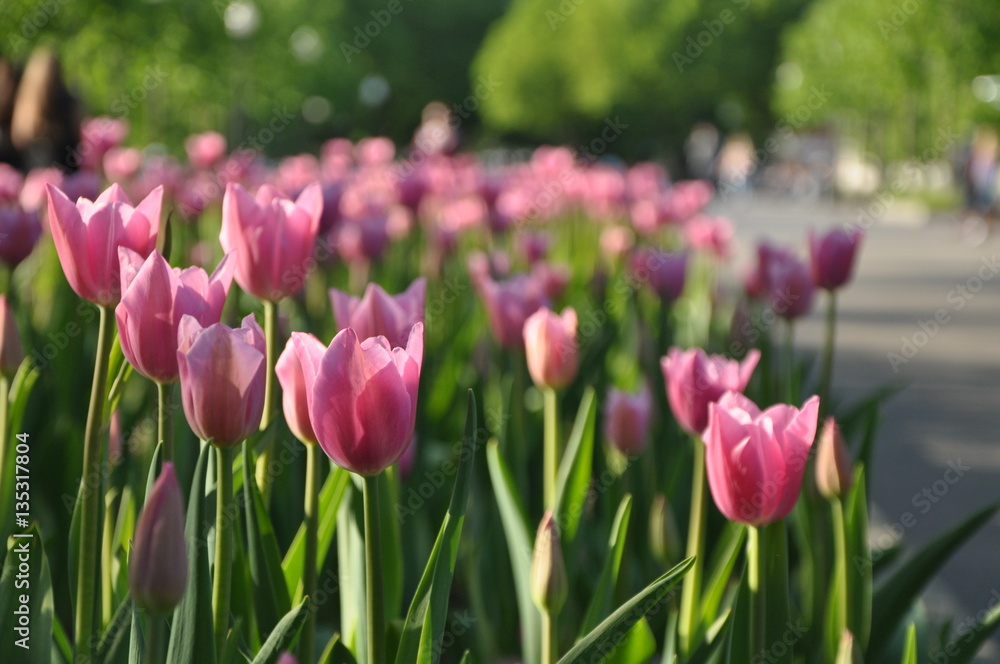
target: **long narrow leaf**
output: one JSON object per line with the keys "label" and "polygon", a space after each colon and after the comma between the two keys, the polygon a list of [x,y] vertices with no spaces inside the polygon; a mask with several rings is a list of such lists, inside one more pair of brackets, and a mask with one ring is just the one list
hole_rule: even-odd
{"label": "long narrow leaf", "polygon": [[[336,466],[327,477],[321,490],[318,501],[319,522],[317,540],[318,547],[317,556],[317,573],[321,570],[332,544],[341,502],[346,492],[350,480],[348,471]],[[301,601],[303,594],[305,539],[305,525],[301,524],[282,562],[282,566],[288,591],[294,603]]]}
{"label": "long narrow leaf", "polygon": [[[943,664],[970,664],[980,649],[992,635],[1000,624],[1000,604],[996,604],[994,599],[992,606],[984,617],[966,630],[956,635],[945,645],[940,653],[932,654],[931,661]],[[994,590],[994,598],[997,592]]]}
{"label": "long narrow leaf", "polygon": [[3,570],[0,578],[0,661],[22,664],[49,664],[52,660],[52,644],[54,605],[50,573],[38,524],[34,524],[25,532],[9,539]]}
{"label": "long narrow leaf", "polygon": [[583,397],[557,473],[557,488],[554,512],[560,525],[560,535],[567,547],[573,541],[579,524],[593,472],[593,453],[595,433],[596,401],[594,389],[588,386]]}
{"label": "long narrow leaf", "polygon": [[305,599],[280,619],[268,637],[261,649],[253,660],[251,664],[274,664],[281,652],[293,647],[301,627],[305,620],[308,612],[306,605],[309,600]]}
{"label": "long narrow leaf", "polygon": [[631,513],[632,499],[631,494],[625,494],[619,506],[611,530],[611,534],[608,541],[608,550],[606,559],[585,616],[580,629],[578,638],[582,638],[601,622],[610,612],[614,590],[616,586],[625,544],[627,531]]}

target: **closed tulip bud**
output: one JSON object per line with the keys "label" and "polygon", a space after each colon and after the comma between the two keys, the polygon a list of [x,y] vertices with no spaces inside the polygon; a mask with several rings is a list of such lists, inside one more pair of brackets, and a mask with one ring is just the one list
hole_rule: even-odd
{"label": "closed tulip bud", "polygon": [[823,235],[817,235],[814,231],[810,231],[809,242],[812,273],[812,277],[817,287],[832,290],[842,287],[851,279],[858,249],[864,232],[856,228],[849,229],[836,228]]}
{"label": "closed tulip bud", "polygon": [[665,380],[668,400],[672,411],[679,424],[691,435],[701,435],[708,423],[709,404],[717,400],[727,391],[742,392],[746,387],[761,354],[755,348],[749,351],[742,363],[716,355],[707,355],[700,347],[683,351],[673,346],[666,357],[661,358],[661,367]]}
{"label": "closed tulip bud", "polygon": [[63,270],[71,287],[82,298],[103,306],[112,306],[119,302],[121,293],[119,247],[131,249],[144,259],[154,250],[160,221],[163,187],[158,185],[141,203],[133,207],[123,189],[116,183],[103,192],[94,202],[82,197],[74,204],[63,192],[49,184],[45,186],[48,197],[48,222]]}
{"label": "closed tulip bud", "polygon": [[652,406],[651,395],[647,386],[643,385],[636,394],[629,394],[616,389],[611,389],[604,404],[604,432],[606,440],[627,456],[637,456],[645,449],[648,439],[648,431]]}
{"label": "closed tulip bud", "polygon": [[276,664],[298,664],[298,660],[289,652],[285,651],[279,657]]}
{"label": "closed tulip bud", "polygon": [[0,202],[0,259],[12,269],[16,268],[21,262],[29,256],[37,243],[42,231],[40,220],[37,212],[23,209],[20,205],[5,205]]}
{"label": "closed tulip bud", "polygon": [[234,265],[230,256],[224,257],[210,278],[202,268],[192,267],[186,269],[172,268],[158,251],[153,250],[145,260],[138,253],[121,246],[119,250],[122,298],[115,311],[122,351],[128,361],[141,374],[159,383],[171,383],[178,380],[179,374],[177,356],[178,330],[182,316],[191,315],[203,328],[218,322],[232,281]]}
{"label": "closed tulip bud", "polygon": [[187,583],[188,565],[184,529],[183,503],[180,489],[172,463],[166,462],[145,503],[136,524],[131,554],[129,558],[129,585],[132,596],[139,607],[153,613],[168,614],[178,605],[185,591]]}
{"label": "closed tulip bud", "polygon": [[568,584],[559,535],[551,510],[545,513],[537,531],[534,547],[531,571],[531,589],[533,601],[540,610],[549,613],[557,613],[565,602],[568,592]]}
{"label": "closed tulip bud", "polygon": [[712,496],[721,513],[730,520],[756,526],[766,525],[783,519],[790,513],[799,496],[803,474],[817,428],[819,400],[815,395],[807,400],[801,409],[783,404],[773,406],[762,412],[753,402],[738,392],[727,392],[715,403],[709,404],[709,423],[704,433],[704,443],[706,447],[706,471]]}
{"label": "closed tulip bud", "polygon": [[361,339],[351,327],[337,333],[327,349],[311,335],[296,332],[290,336],[303,372],[310,422],[319,445],[338,466],[363,476],[375,476],[397,461],[409,445],[414,434],[419,380],[423,356],[423,323],[418,323],[412,328],[405,348],[390,346],[385,337]]}
{"label": "closed tulip bud", "polygon": [[13,378],[24,358],[23,348],[20,337],[12,311],[5,295],[0,295],[0,373],[9,380]]}
{"label": "closed tulip bud", "polygon": [[570,384],[576,376],[578,370],[579,352],[576,336],[577,328],[577,317],[574,309],[567,307],[559,316],[544,306],[525,320],[523,331],[527,362],[530,375],[537,386],[543,388],[560,389]]}
{"label": "closed tulip bud", "polygon": [[424,321],[426,290],[426,279],[418,278],[404,292],[394,296],[390,295],[377,284],[369,283],[362,298],[357,298],[336,289],[330,289],[329,294],[338,330],[353,328],[360,339],[381,336],[385,336],[391,347],[405,347],[410,331],[415,324]]}
{"label": "closed tulip bud", "polygon": [[668,304],[679,298],[684,289],[688,262],[688,254],[680,253],[667,253],[646,247],[639,250],[633,255],[630,265],[632,279],[639,283],[647,283],[659,297],[663,303]]}
{"label": "closed tulip bud", "polygon": [[853,465],[843,437],[835,419],[831,416],[826,419],[817,444],[815,467],[817,488],[821,495],[829,499],[844,496],[850,489],[853,483]]}
{"label": "closed tulip bud", "polygon": [[793,320],[808,313],[812,305],[815,289],[809,266],[790,253],[779,251],[772,256],[767,266],[766,282],[771,307],[776,314],[788,320]]}
{"label": "closed tulip bud", "polygon": [[179,327],[177,356],[184,412],[191,428],[200,438],[220,447],[229,447],[239,444],[258,429],[264,406],[265,368],[265,345],[263,331],[250,314],[243,321],[241,329],[233,329],[219,323],[203,328],[192,316],[183,316]]}
{"label": "closed tulip bud", "polygon": [[649,527],[649,539],[652,552],[659,562],[665,566],[669,565],[678,559],[681,551],[680,546],[681,540],[673,510],[666,498],[663,494],[656,494],[651,507]]}
{"label": "closed tulip bud", "polygon": [[302,287],[310,265],[314,260],[312,255],[323,207],[322,191],[318,182],[306,187],[294,202],[268,185],[261,186],[254,198],[237,184],[230,183],[224,193],[220,241],[226,253],[236,250],[235,277],[241,288],[262,300],[276,302],[299,291]]}
{"label": "closed tulip bud", "polygon": [[470,259],[470,273],[473,283],[485,306],[492,334],[498,343],[505,349],[516,349],[524,347],[523,331],[526,319],[549,302],[543,286],[534,275],[520,274],[498,282],[491,278],[487,267],[489,263],[480,258],[476,260]]}

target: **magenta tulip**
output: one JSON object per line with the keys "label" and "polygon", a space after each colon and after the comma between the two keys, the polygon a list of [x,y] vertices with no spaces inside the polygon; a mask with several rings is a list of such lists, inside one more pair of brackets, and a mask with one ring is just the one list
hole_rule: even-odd
{"label": "magenta tulip", "polygon": [[545,306],[527,318],[524,324],[523,333],[529,373],[537,386],[541,388],[560,389],[570,384],[577,375],[579,359],[578,344],[576,338],[578,320],[574,309],[570,307],[565,308],[561,315],[557,315]]}
{"label": "magenta tulip", "polygon": [[180,602],[187,586],[188,566],[184,528],[184,510],[180,487],[172,464],[166,461],[146,500],[136,524],[128,570],[129,587],[136,604],[146,611],[163,614],[170,613]]}
{"label": "magenta tulip", "polygon": [[812,307],[814,292],[814,286],[809,266],[788,252],[779,251],[772,254],[766,265],[766,284],[771,306],[774,312],[785,319],[792,320],[808,313]]}
{"label": "magenta tulip", "polygon": [[226,138],[217,132],[210,131],[204,133],[191,135],[185,141],[185,149],[191,166],[197,170],[208,170],[218,163],[226,156],[227,144]]}
{"label": "magenta tulip", "polygon": [[61,190],[46,184],[48,199],[48,221],[64,273],[74,291],[82,298],[103,306],[116,305],[120,298],[120,287],[118,246],[123,246],[135,251],[144,259],[155,247],[160,218],[163,193],[163,186],[158,186],[140,203],[134,207],[118,183],[110,185],[94,202],[82,197],[74,205]]}
{"label": "magenta tulip", "polygon": [[246,316],[240,329],[233,329],[219,323],[203,328],[194,317],[185,314],[179,326],[177,355],[184,412],[192,429],[200,438],[220,447],[229,447],[239,444],[258,429],[264,406],[265,368],[265,344],[263,332],[252,315]]}
{"label": "magenta tulip", "polygon": [[229,183],[223,199],[221,243],[226,252],[237,251],[235,277],[241,288],[262,300],[276,302],[299,291],[314,260],[312,255],[323,207],[322,191],[318,182],[306,187],[295,202],[283,196],[270,185],[262,185],[254,198],[237,184]]}
{"label": "magenta tulip", "polygon": [[37,212],[25,210],[19,204],[4,205],[0,204],[0,259],[12,269],[16,267],[29,256],[37,243],[42,231],[40,220]]}
{"label": "magenta tulip", "polygon": [[691,435],[701,435],[708,423],[709,405],[720,398],[727,391],[742,392],[746,387],[760,357],[760,352],[755,349],[749,351],[742,363],[716,355],[707,355],[703,349],[695,348],[683,351],[673,346],[666,357],[661,358],[661,367],[665,380],[668,400],[675,417],[680,425]]}
{"label": "magenta tulip", "polygon": [[475,287],[485,306],[492,334],[501,347],[508,349],[522,348],[524,343],[523,329],[526,319],[541,307],[547,305],[548,300],[541,283],[532,275],[520,274],[501,281],[496,281],[487,274],[480,272],[470,272]]}
{"label": "magenta tulip", "polygon": [[664,303],[673,303],[683,291],[686,279],[688,256],[682,253],[672,254],[646,247],[638,250],[633,254],[630,267],[632,278],[639,283],[647,283]]}
{"label": "magenta tulip", "polygon": [[730,520],[756,526],[766,525],[784,518],[790,513],[799,496],[803,474],[817,428],[819,398],[814,396],[807,400],[801,410],[786,404],[775,405],[762,412],[753,402],[737,392],[728,392],[709,408],[709,424],[705,431],[706,465],[709,486],[717,507]]}
{"label": "magenta tulip", "polygon": [[115,310],[122,350],[126,358],[142,375],[161,383],[176,382],[179,374],[177,356],[178,330],[182,316],[191,315],[203,328],[218,322],[232,281],[234,264],[229,255],[224,258],[210,277],[199,267],[183,269],[171,267],[159,252],[154,250],[145,260],[129,248],[119,247],[122,298]]}
{"label": "magenta tulip", "polygon": [[293,334],[286,344],[285,348],[277,360],[275,370],[282,389],[282,403],[284,416],[291,431],[302,442],[314,444],[317,440],[309,417],[308,400],[308,392],[311,386],[307,384],[296,347],[301,344],[313,344],[320,355],[326,349],[313,335],[303,334]]}
{"label": "magenta tulip", "polygon": [[24,358],[23,348],[19,332],[12,311],[5,294],[0,294],[0,374],[9,380],[14,377]]}
{"label": "magenta tulip", "polygon": [[637,393],[631,394],[615,389],[610,390],[604,405],[604,433],[606,440],[627,456],[636,456],[642,453],[648,443],[648,433],[652,407],[651,395],[647,386],[643,385]]}
{"label": "magenta tulip", "polygon": [[391,347],[405,347],[410,331],[415,323],[424,322],[424,315],[426,291],[426,279],[418,278],[402,294],[391,296],[377,284],[369,283],[362,298],[358,298],[336,289],[330,289],[329,294],[338,331],[349,327],[354,329],[359,338],[364,339],[370,337],[385,336]]}
{"label": "magenta tulip", "polygon": [[830,290],[842,287],[851,279],[857,252],[864,233],[855,227],[849,230],[842,228],[834,228],[824,235],[817,235],[814,231],[810,231],[809,240],[812,276],[816,286]]}
{"label": "magenta tulip", "polygon": [[390,346],[384,336],[360,340],[354,329],[346,328],[338,333],[327,348],[306,333],[293,333],[292,338],[303,372],[306,386],[312,385],[306,392],[311,424],[321,447],[337,465],[363,476],[374,476],[397,461],[409,445],[414,433],[419,380],[423,356],[423,323],[417,323],[412,329],[405,348]]}

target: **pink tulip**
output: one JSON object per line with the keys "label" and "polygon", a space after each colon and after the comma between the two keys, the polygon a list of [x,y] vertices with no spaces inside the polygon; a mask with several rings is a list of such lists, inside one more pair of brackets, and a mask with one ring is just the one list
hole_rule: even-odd
{"label": "pink tulip", "polygon": [[275,370],[282,389],[282,403],[284,415],[289,428],[298,439],[306,443],[316,444],[317,439],[309,418],[308,399],[309,384],[307,385],[303,370],[296,348],[297,344],[307,343],[315,345],[321,354],[325,349],[315,337],[305,334],[298,340],[290,337],[285,348],[277,360]]}
{"label": "pink tulip", "polygon": [[757,526],[770,524],[787,516],[798,499],[803,474],[817,428],[819,398],[814,396],[807,400],[801,410],[786,404],[775,405],[762,412],[753,402],[737,392],[728,392],[709,408],[709,423],[705,431],[706,465],[709,486],[717,507],[729,520]]}
{"label": "pink tulip", "polygon": [[220,447],[229,447],[239,444],[258,429],[264,406],[265,366],[265,344],[263,332],[251,314],[244,318],[240,329],[233,329],[219,323],[203,328],[194,317],[186,315],[181,320],[178,332],[178,348],[177,355],[184,412],[192,429],[200,438]]}
{"label": "pink tulip", "polygon": [[671,303],[677,299],[683,291],[686,280],[688,258],[686,254],[672,254],[646,247],[636,251],[633,255],[630,266],[632,278],[640,283],[648,283],[663,303]]}
{"label": "pink tulip", "polygon": [[376,283],[369,283],[362,298],[358,298],[336,289],[330,289],[329,294],[338,331],[349,327],[354,329],[359,338],[364,339],[370,337],[385,336],[391,347],[404,347],[409,337],[410,331],[417,322],[424,322],[426,287],[426,279],[418,278],[404,292],[394,296],[390,295]]}
{"label": "pink tulip", "polygon": [[102,116],[86,119],[81,126],[81,134],[79,154],[80,165],[94,170],[100,165],[105,154],[111,149],[121,144],[129,134],[129,125],[126,120]]}
{"label": "pink tulip", "polygon": [[842,287],[851,279],[857,252],[864,233],[855,227],[849,230],[842,228],[834,228],[824,235],[817,235],[814,231],[810,231],[809,238],[812,277],[816,286],[830,290]]}
{"label": "pink tulip", "polygon": [[120,298],[120,284],[118,247],[122,246],[135,251],[144,259],[154,250],[159,225],[163,191],[162,186],[156,188],[134,208],[122,188],[116,182],[103,192],[94,203],[83,197],[74,205],[62,191],[50,185],[46,186],[48,197],[48,221],[63,270],[72,288],[80,297],[103,306],[116,305]]}
{"label": "pink tulip", "polygon": [[547,305],[548,301],[542,285],[531,275],[521,274],[502,281],[495,281],[487,274],[482,273],[481,266],[477,266],[476,272],[472,273],[473,283],[485,306],[494,338],[504,349],[513,349],[522,348],[524,343],[523,330],[526,319],[541,307]]}
{"label": "pink tulip", "polygon": [[142,152],[135,148],[113,148],[104,155],[103,162],[104,173],[110,181],[128,181],[137,174],[142,164]]}
{"label": "pink tulip", "polygon": [[164,614],[170,613],[180,602],[186,589],[188,576],[188,566],[184,528],[184,510],[180,487],[172,463],[166,461],[146,500],[136,524],[128,570],[129,588],[137,605],[148,612]]}
{"label": "pink tulip", "polygon": [[636,456],[642,453],[648,443],[648,432],[652,407],[651,395],[647,386],[643,385],[637,393],[631,394],[615,389],[610,390],[604,405],[604,433],[606,440],[627,456]]}
{"label": "pink tulip", "polygon": [[298,660],[289,651],[284,651],[277,660],[277,664],[298,664]]}
{"label": "pink tulip", "polygon": [[323,204],[321,189],[318,182],[306,187],[295,202],[281,195],[270,185],[261,186],[254,199],[240,185],[230,183],[227,187],[223,200],[221,243],[226,252],[236,251],[236,280],[243,289],[262,300],[276,302],[299,291],[313,262],[312,253],[316,238]]}
{"label": "pink tulip", "polygon": [[731,245],[735,232],[732,224],[726,217],[714,217],[703,215],[699,215],[690,219],[685,226],[685,231],[688,243],[693,249],[711,254],[720,259],[727,258],[731,252]]}
{"label": "pink tulip", "polygon": [[708,423],[709,405],[717,400],[727,391],[742,392],[748,383],[760,357],[760,352],[755,349],[749,351],[742,363],[716,355],[709,356],[701,348],[694,348],[683,351],[673,346],[666,357],[661,358],[661,367],[665,380],[668,400],[675,417],[680,425],[691,435],[701,435]]}
{"label": "pink tulip", "polygon": [[525,320],[523,331],[527,362],[530,375],[538,387],[560,389],[571,383],[576,376],[578,369],[579,355],[576,337],[578,320],[575,310],[570,307],[565,308],[560,316],[544,306]]}
{"label": "pink tulip", "polygon": [[771,308],[781,317],[792,320],[808,313],[813,303],[814,286],[808,265],[791,254],[783,251],[774,253],[767,262],[766,282]]}
{"label": "pink tulip", "polygon": [[0,294],[0,374],[9,380],[14,377],[24,358],[23,348],[20,336],[12,310],[5,294]]}
{"label": "pink tulip", "polygon": [[15,203],[17,202],[22,188],[24,184],[24,176],[17,169],[5,163],[0,162],[0,205]]}
{"label": "pink tulip", "polygon": [[217,132],[211,131],[192,135],[185,140],[185,150],[192,168],[199,170],[208,170],[218,163],[226,156],[227,144],[226,138]]}
{"label": "pink tulip", "polygon": [[310,420],[320,446],[337,465],[357,474],[368,476],[376,475],[397,461],[410,443],[414,432],[419,380],[423,356],[423,323],[417,323],[412,329],[405,348],[391,347],[384,336],[360,340],[354,329],[346,328],[338,333],[327,348],[308,334],[293,332],[292,339],[304,375]]}
{"label": "pink tulip", "polygon": [[16,268],[19,264],[29,256],[37,243],[42,231],[40,220],[37,212],[26,210],[16,203],[11,205],[0,205],[0,259],[12,269]]}
{"label": "pink tulip", "polygon": [[234,263],[229,256],[224,257],[210,278],[202,268],[192,267],[186,269],[172,268],[159,252],[154,250],[145,260],[129,248],[119,247],[122,298],[115,310],[122,350],[126,358],[139,373],[157,382],[168,383],[177,381],[179,373],[177,358],[178,330],[182,316],[191,315],[203,328],[218,322],[233,278]]}

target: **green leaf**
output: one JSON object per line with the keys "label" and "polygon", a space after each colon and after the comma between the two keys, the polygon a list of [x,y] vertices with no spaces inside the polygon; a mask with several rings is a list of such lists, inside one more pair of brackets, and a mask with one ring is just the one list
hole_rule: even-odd
{"label": "green leaf", "polygon": [[654,581],[623,605],[579,642],[564,656],[560,659],[558,664],[595,664],[605,661],[613,652],[630,628],[656,606],[668,593],[671,587],[675,585],[692,566],[694,558],[688,558]]}
{"label": "green leaf", "polygon": [[[787,523],[783,520],[766,526],[762,535],[766,540],[766,550],[769,561],[765,580],[767,604],[766,611],[766,624],[767,634],[766,643],[775,644],[782,640],[791,623],[789,600],[789,574],[787,536]],[[786,648],[781,655],[774,651],[772,659],[776,664],[791,664],[793,660],[793,648]]]}
{"label": "green leaf", "polygon": [[461,659],[459,664],[469,664],[470,660],[470,651],[466,650],[463,655]]}
{"label": "green leaf", "polygon": [[[0,487],[14,487],[16,471],[14,462],[15,458],[16,446],[19,442],[14,436],[22,432],[21,425],[28,400],[35,382],[39,376],[39,371],[34,368],[30,358],[26,358],[20,366],[12,381],[8,395],[8,408],[7,433],[10,443],[7,449],[8,460],[0,463],[0,468],[5,468],[6,476],[0,478]],[[14,524],[14,491],[0,489],[0,524]],[[7,535],[12,531],[4,530],[0,535]],[[33,442],[29,436],[29,446]]]}
{"label": "green leaf", "polygon": [[116,331],[108,363],[107,392],[106,399],[103,406],[103,422],[110,422],[110,417],[116,408],[123,394],[125,386],[134,371],[132,366],[125,359],[120,343],[119,337]]}
{"label": "green leaf", "polygon": [[40,532],[37,524],[33,524],[26,532],[9,538],[3,571],[0,577],[0,661],[22,664],[50,664],[53,656],[52,634],[53,630],[54,603],[49,569]]}
{"label": "green leaf", "polygon": [[291,607],[288,590],[281,566],[281,557],[271,521],[253,474],[254,465],[249,442],[242,445],[242,459],[244,511],[250,575],[254,590],[254,608],[259,631],[263,634],[271,631],[282,615],[287,614]]}
{"label": "green leaf", "polygon": [[307,603],[311,600],[305,599],[280,619],[268,637],[261,649],[253,660],[251,664],[271,664],[276,661],[281,652],[293,648],[299,632],[308,614]]}
{"label": "green leaf", "polygon": [[144,641],[141,629],[139,613],[133,601],[130,608],[131,614],[131,620],[129,646],[129,664],[143,664]]}
{"label": "green leaf", "polygon": [[556,503],[553,511],[560,526],[560,535],[567,546],[573,542],[584,508],[589,487],[593,474],[593,452],[595,433],[596,403],[595,392],[592,387],[588,387],[584,394],[557,473]]}
{"label": "green leaf", "polygon": [[728,631],[725,663],[730,664],[744,664],[751,661],[750,642],[750,622],[751,604],[749,588],[749,575],[747,566],[744,561],[743,569],[735,597],[732,603],[733,607],[731,622],[731,626]]}
{"label": "green leaf", "polygon": [[[317,568],[317,572],[322,570],[327,554],[331,547],[336,527],[340,504],[344,496],[350,480],[348,471],[336,466],[328,475],[320,492],[318,502],[319,510]],[[305,523],[302,523],[282,561],[282,566],[288,591],[295,603],[301,601],[304,590]]]}
{"label": "green leaf", "polygon": [[608,551],[607,556],[579,632],[578,638],[582,638],[601,622],[611,611],[613,594],[616,586],[625,544],[632,504],[632,494],[626,494],[619,505],[616,515],[611,528],[611,534],[608,541]]}
{"label": "green leaf", "polygon": [[705,638],[691,655],[687,664],[716,664],[723,661],[725,653],[724,647],[728,642],[728,636],[732,626],[733,610],[727,609],[713,624],[708,627]]}
{"label": "green leaf", "polygon": [[661,659],[661,664],[676,664],[677,660],[677,633],[678,611],[672,607],[667,617],[664,640],[664,647]]}
{"label": "green leaf", "polygon": [[323,652],[319,660],[319,664],[358,664],[350,650],[346,647],[341,639],[341,635],[338,633],[331,638]]}
{"label": "green leaf", "polygon": [[735,523],[729,523],[723,530],[723,534],[716,546],[716,554],[707,583],[704,588],[701,602],[702,610],[702,623],[705,629],[712,625],[718,618],[719,608],[729,586],[733,571],[741,553],[746,537],[746,527]]}
{"label": "green leaf", "polygon": [[522,642],[522,652],[526,664],[537,664],[541,646],[540,615],[532,600],[530,582],[530,571],[533,549],[532,540],[525,515],[508,469],[500,455],[498,443],[492,439],[487,445],[487,459],[489,471],[507,542],[517,598]]}
{"label": "green leaf", "polygon": [[875,661],[890,640],[894,631],[924,587],[953,553],[981,527],[990,520],[1000,505],[994,504],[980,510],[953,529],[940,536],[900,566],[892,576],[875,590],[873,600],[871,637],[866,655],[869,660]]}
{"label": "green leaf", "polygon": [[174,612],[169,642],[167,660],[171,662],[190,662],[197,661],[201,664],[214,664],[216,658],[213,627],[212,596],[212,585],[209,574],[209,550],[207,545],[206,534],[205,485],[209,459],[214,456],[212,446],[203,441],[191,485],[185,523],[185,539],[187,543],[188,571],[188,584],[181,602]]}
{"label": "green leaf", "polygon": [[644,664],[649,661],[656,651],[656,640],[646,619],[642,618],[629,629],[622,641],[608,658],[609,664]]}
{"label": "green leaf", "polygon": [[440,645],[447,618],[448,602],[461,536],[468,499],[472,463],[474,458],[478,428],[476,402],[473,392],[469,389],[466,422],[456,476],[449,506],[423,574],[418,585],[402,628],[396,659],[397,664],[436,664],[440,657]]}
{"label": "green leaf", "polygon": [[868,540],[869,532],[868,509],[866,493],[866,475],[864,465],[859,465],[856,470],[853,488],[847,497],[844,506],[848,556],[847,567],[847,577],[849,600],[847,626],[862,651],[866,648],[870,638],[874,566],[864,563],[872,559]]}
{"label": "green leaf", "polygon": [[[944,664],[970,664],[982,646],[987,641],[1000,625],[1000,605],[991,600],[992,605],[985,617],[978,621],[968,629],[955,635],[932,660]],[[995,589],[992,596],[996,597]],[[941,654],[946,658],[941,660]]]}
{"label": "green leaf", "polygon": [[394,467],[388,467],[377,484],[379,493],[379,517],[381,526],[381,545],[382,551],[381,560],[383,572],[383,599],[384,615],[394,618],[400,614],[402,602],[404,561],[401,542],[400,523],[395,511],[398,500],[398,491],[399,481]]}
{"label": "green leaf", "polygon": [[338,558],[340,613],[340,626],[343,642],[355,655],[359,661],[365,661],[367,645],[364,630],[364,622],[366,614],[366,580],[364,566],[365,561],[362,489],[358,486],[361,479],[357,476],[353,476],[349,490],[340,506],[341,513],[336,531]]}
{"label": "green leaf", "polygon": [[126,596],[116,609],[109,624],[99,642],[96,651],[97,661],[107,664],[126,661],[129,647],[132,617],[132,601],[130,597]]}
{"label": "green leaf", "polygon": [[912,622],[907,630],[906,643],[901,663],[902,664],[917,664],[916,625]]}
{"label": "green leaf", "polygon": [[73,651],[72,644],[65,631],[59,619],[57,614],[54,614],[53,625],[53,639],[54,643],[53,658],[53,662],[59,661],[63,664],[70,664],[73,660]]}

